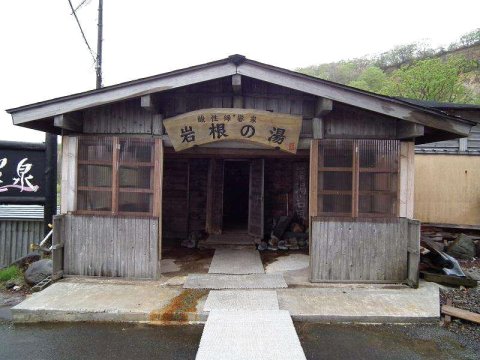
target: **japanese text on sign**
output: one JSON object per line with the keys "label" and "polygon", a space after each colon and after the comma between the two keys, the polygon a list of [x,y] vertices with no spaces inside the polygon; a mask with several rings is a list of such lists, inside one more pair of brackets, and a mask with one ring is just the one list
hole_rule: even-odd
{"label": "japanese text on sign", "polygon": [[192,147],[217,141],[236,140],[254,142],[296,154],[298,144],[302,120],[300,116],[247,109],[221,109],[207,109],[187,113],[164,120],[165,128],[176,151],[183,150]]}
{"label": "japanese text on sign", "polygon": [[28,158],[24,158],[17,163],[16,168],[16,176],[10,179],[3,179],[3,174],[2,170],[9,164],[7,157],[0,159],[0,192],[6,192],[10,189],[17,189],[21,192],[37,192],[39,186],[33,184],[34,180],[33,176],[30,172],[32,168],[32,164],[28,162]]}

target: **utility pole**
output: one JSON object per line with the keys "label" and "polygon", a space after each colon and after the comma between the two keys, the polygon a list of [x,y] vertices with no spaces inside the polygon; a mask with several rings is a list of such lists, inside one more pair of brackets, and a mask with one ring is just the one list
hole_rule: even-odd
{"label": "utility pole", "polygon": [[98,31],[97,46],[96,69],[96,88],[98,89],[102,87],[102,52],[103,30],[103,0],[99,0],[98,15]]}

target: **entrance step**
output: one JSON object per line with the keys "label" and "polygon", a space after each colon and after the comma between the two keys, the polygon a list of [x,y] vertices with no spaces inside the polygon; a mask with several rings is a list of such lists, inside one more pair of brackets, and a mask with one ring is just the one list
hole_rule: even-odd
{"label": "entrance step", "polygon": [[216,249],[208,272],[210,274],[237,274],[241,275],[250,274],[261,274],[265,273],[263,265],[258,251],[254,249],[231,249],[219,248],[221,249]]}
{"label": "entrance step", "polygon": [[287,285],[282,274],[260,274],[238,275],[210,274],[192,274],[188,275],[183,287],[193,289],[264,289],[287,288]]}
{"label": "entrance step", "polygon": [[203,309],[206,312],[214,310],[279,310],[278,298],[275,290],[211,290],[209,293]]}
{"label": "entrance step", "polygon": [[234,359],[243,360],[260,359],[265,360],[269,359],[276,360],[306,360],[305,356],[291,318],[287,310],[254,310],[250,311],[240,310],[212,310],[209,315],[204,329],[196,359],[201,360],[207,359],[212,360],[219,359],[223,360]]}
{"label": "entrance step", "polygon": [[238,232],[231,232],[233,233],[214,234],[210,235],[206,240],[201,242],[200,244],[205,246],[214,245],[254,245],[254,238],[246,233]]}

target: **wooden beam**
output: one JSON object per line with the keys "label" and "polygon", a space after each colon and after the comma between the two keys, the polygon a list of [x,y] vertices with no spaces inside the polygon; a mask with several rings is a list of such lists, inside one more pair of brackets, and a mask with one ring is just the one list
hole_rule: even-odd
{"label": "wooden beam", "polygon": [[242,76],[238,74],[234,74],[233,76],[232,74],[232,87],[234,96],[233,97],[233,108],[243,108],[244,106],[244,99],[242,95],[241,77]]}
{"label": "wooden beam", "polygon": [[158,108],[155,103],[152,95],[150,94],[149,94],[141,97],[141,107],[145,110],[153,113],[157,113],[158,112]]}
{"label": "wooden beam", "polygon": [[241,75],[237,74],[233,74],[235,75],[232,75],[232,83],[233,93],[236,95],[241,95],[242,93],[241,79]]}
{"label": "wooden beam", "polygon": [[420,273],[423,277],[425,281],[434,282],[442,284],[454,286],[475,287],[477,286],[477,281],[470,278],[464,277],[456,277],[458,276],[440,274],[421,271]]}
{"label": "wooden beam", "polygon": [[315,116],[312,120],[313,138],[316,139],[324,139],[324,128],[323,117],[330,112],[333,108],[333,101],[329,99],[321,97],[318,97],[315,107]]}
{"label": "wooden beam", "polygon": [[327,97],[332,100],[340,102],[396,118],[443,130],[453,134],[467,136],[475,123],[460,119],[456,119],[445,115],[439,114],[424,108],[364,92],[360,90],[355,90],[308,77],[297,73],[252,61],[247,61],[237,66],[237,73],[246,76],[300,91],[321,97]]}
{"label": "wooden beam", "polygon": [[441,308],[441,312],[446,315],[451,316],[465,320],[480,324],[480,314],[461,309],[451,306],[447,305],[443,305]]}
{"label": "wooden beam", "polygon": [[146,79],[142,79],[111,86],[102,89],[64,97],[57,100],[50,100],[39,103],[8,110],[12,117],[14,124],[19,124],[55,116],[61,113],[65,113],[122,100],[139,97],[155,88],[155,92],[159,92],[220,78],[229,76],[236,73],[236,66],[230,62],[226,63],[223,61],[210,65],[196,66],[188,69],[180,70],[156,76]]}
{"label": "wooden beam", "polygon": [[66,130],[77,132],[82,132],[83,128],[83,117],[81,113],[77,112],[76,113],[72,113],[57,115],[54,118],[54,126]]}
{"label": "wooden beam", "polygon": [[322,117],[329,113],[333,108],[333,100],[321,97],[317,98],[315,113],[315,117],[321,118]]}
{"label": "wooden beam", "polygon": [[408,122],[406,121],[398,120],[396,126],[396,135],[397,139],[415,139],[413,138],[424,136],[424,126],[417,123]]}

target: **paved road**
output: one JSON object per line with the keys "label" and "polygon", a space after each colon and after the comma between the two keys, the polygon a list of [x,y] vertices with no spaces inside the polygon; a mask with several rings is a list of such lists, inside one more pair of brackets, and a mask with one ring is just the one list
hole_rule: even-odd
{"label": "paved road", "polygon": [[[194,359],[197,351],[203,329],[202,325],[176,326],[157,326],[145,325],[96,323],[34,324],[14,325],[9,322],[9,307],[0,306],[0,359],[40,360],[45,359],[133,359],[137,360],[146,359]],[[393,325],[389,326],[331,325],[304,323],[295,323],[307,359],[436,359],[477,359],[480,352],[480,343],[459,336],[436,325],[409,326]],[[271,346],[275,346],[275,339],[265,339]]]}

